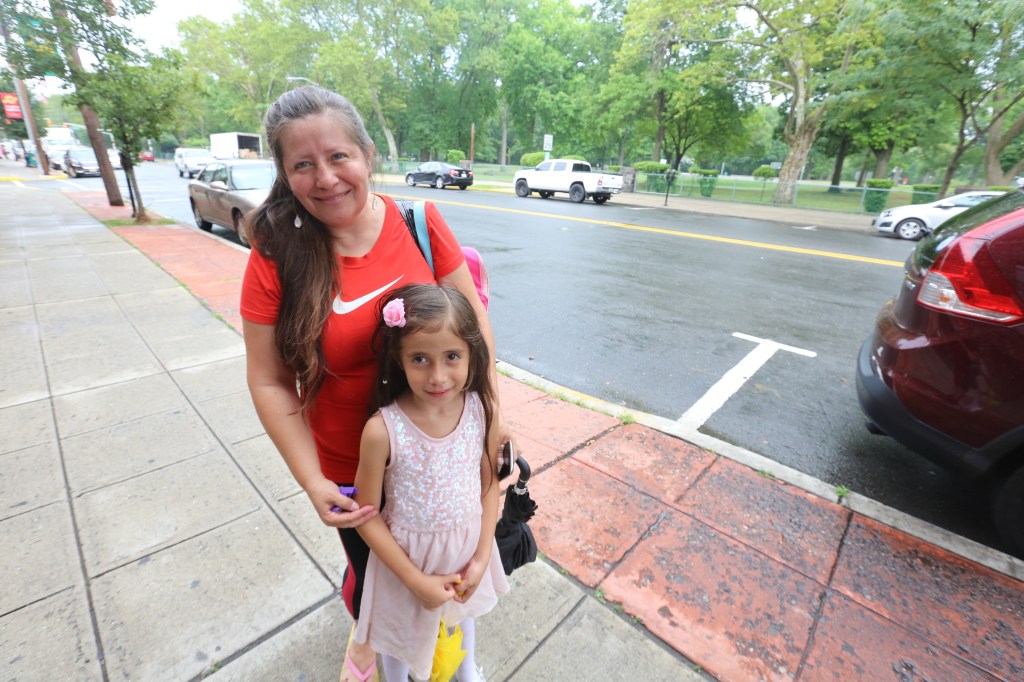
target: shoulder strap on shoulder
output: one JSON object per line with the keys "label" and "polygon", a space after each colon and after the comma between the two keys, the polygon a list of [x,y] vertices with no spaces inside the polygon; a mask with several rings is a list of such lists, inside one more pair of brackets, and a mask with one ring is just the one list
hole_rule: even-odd
{"label": "shoulder strap on shoulder", "polygon": [[425,259],[432,272],[434,272],[432,253],[426,219],[424,201],[416,201],[411,204],[404,200],[396,200],[396,205],[414,240]]}
{"label": "shoulder strap on shoulder", "polygon": [[417,242],[432,273],[434,272],[434,267],[430,240],[425,212],[425,201],[417,201],[413,203],[413,209],[414,223]]}

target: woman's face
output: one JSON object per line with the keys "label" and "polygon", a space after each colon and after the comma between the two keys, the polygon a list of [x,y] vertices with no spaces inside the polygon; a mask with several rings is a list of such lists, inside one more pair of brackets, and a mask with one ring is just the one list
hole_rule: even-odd
{"label": "woman's face", "polygon": [[357,219],[367,202],[373,148],[369,149],[370,156],[365,155],[348,133],[346,128],[338,118],[329,114],[317,114],[291,122],[281,134],[282,165],[289,185],[296,198],[307,211],[329,227],[342,228],[349,226]]}

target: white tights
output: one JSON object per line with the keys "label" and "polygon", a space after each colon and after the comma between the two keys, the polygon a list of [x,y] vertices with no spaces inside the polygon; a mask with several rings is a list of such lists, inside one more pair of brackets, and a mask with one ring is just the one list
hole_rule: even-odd
{"label": "white tights", "polygon": [[[467,618],[458,624],[462,628],[463,637],[462,648],[467,652],[465,657],[456,672],[456,681],[461,682],[470,682],[478,679],[478,675],[475,662],[475,619]],[[382,660],[383,668],[387,682],[406,682],[409,678],[409,665],[394,657],[383,655]]]}

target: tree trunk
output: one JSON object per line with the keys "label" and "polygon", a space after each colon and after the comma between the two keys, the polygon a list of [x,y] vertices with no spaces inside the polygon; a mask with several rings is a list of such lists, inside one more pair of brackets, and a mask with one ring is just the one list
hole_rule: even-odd
{"label": "tree trunk", "polygon": [[625,150],[625,135],[619,135],[618,164],[620,169],[624,166]]}
{"label": "tree trunk", "polygon": [[[90,142],[96,155],[108,199],[108,203],[112,206],[123,206],[124,202],[121,196],[112,165],[110,162],[105,140],[100,131],[100,126],[98,117],[88,105],[82,104],[80,108],[87,131]],[[59,41],[71,68],[72,82],[76,81],[78,77],[84,70],[77,46],[68,39],[69,32],[62,29],[59,33]],[[66,24],[68,20],[67,12],[62,3],[50,0],[49,4],[53,17]]]}
{"label": "tree trunk", "polygon": [[873,151],[876,157],[876,162],[873,177],[877,179],[885,179],[888,174],[888,165],[894,150],[895,140],[890,140],[886,148],[882,149],[874,149]]}
{"label": "tree trunk", "polygon": [[841,183],[843,167],[849,146],[850,139],[844,135],[840,141],[839,149],[838,149],[832,176],[830,184],[832,188],[836,188],[837,192]]}
{"label": "tree trunk", "polygon": [[381,106],[376,91],[371,88],[370,92],[373,110],[380,126],[384,133],[388,146],[390,160],[398,161],[398,152],[393,133],[385,120]]}
{"label": "tree trunk", "polygon": [[817,133],[817,121],[804,123],[789,140],[789,152],[780,171],[778,182],[773,199],[773,203],[792,204],[796,185],[801,175],[809,156],[811,146]]}
{"label": "tree trunk", "polygon": [[961,140],[958,145],[952,156],[944,174],[943,179],[938,194],[939,197],[944,197],[947,195],[952,178],[959,163],[961,157],[966,152],[970,145],[966,144]]}
{"label": "tree trunk", "polygon": [[509,107],[507,101],[503,100],[502,116],[501,123],[501,141],[499,151],[499,166],[506,166],[506,163],[508,132],[508,123]]}
{"label": "tree trunk", "polygon": [[1015,177],[1024,171],[1024,158],[1019,159],[1015,164],[1008,169],[1002,167],[1001,156],[1003,152],[1010,143],[1024,132],[1024,112],[1011,125],[1008,131],[1004,134],[1002,129],[1004,120],[1002,116],[993,121],[988,134],[985,147],[985,183],[989,186],[1001,186],[1012,185]]}
{"label": "tree trunk", "polygon": [[665,134],[664,116],[665,104],[664,100],[665,96],[664,91],[659,90],[657,94],[656,109],[657,131],[653,152],[653,161],[660,162]]}
{"label": "tree trunk", "polygon": [[149,219],[143,202],[133,166],[129,159],[122,157],[122,163],[127,181],[133,192],[136,206],[135,222],[139,223],[146,223]]}

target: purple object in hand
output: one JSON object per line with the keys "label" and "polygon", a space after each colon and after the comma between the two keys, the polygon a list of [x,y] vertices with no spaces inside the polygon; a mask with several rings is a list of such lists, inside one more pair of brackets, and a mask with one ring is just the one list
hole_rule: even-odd
{"label": "purple object in hand", "polygon": [[[343,486],[339,486],[339,492],[347,497],[353,497],[359,490],[355,487]],[[343,510],[337,506],[333,506],[330,511],[335,512],[339,512]]]}

